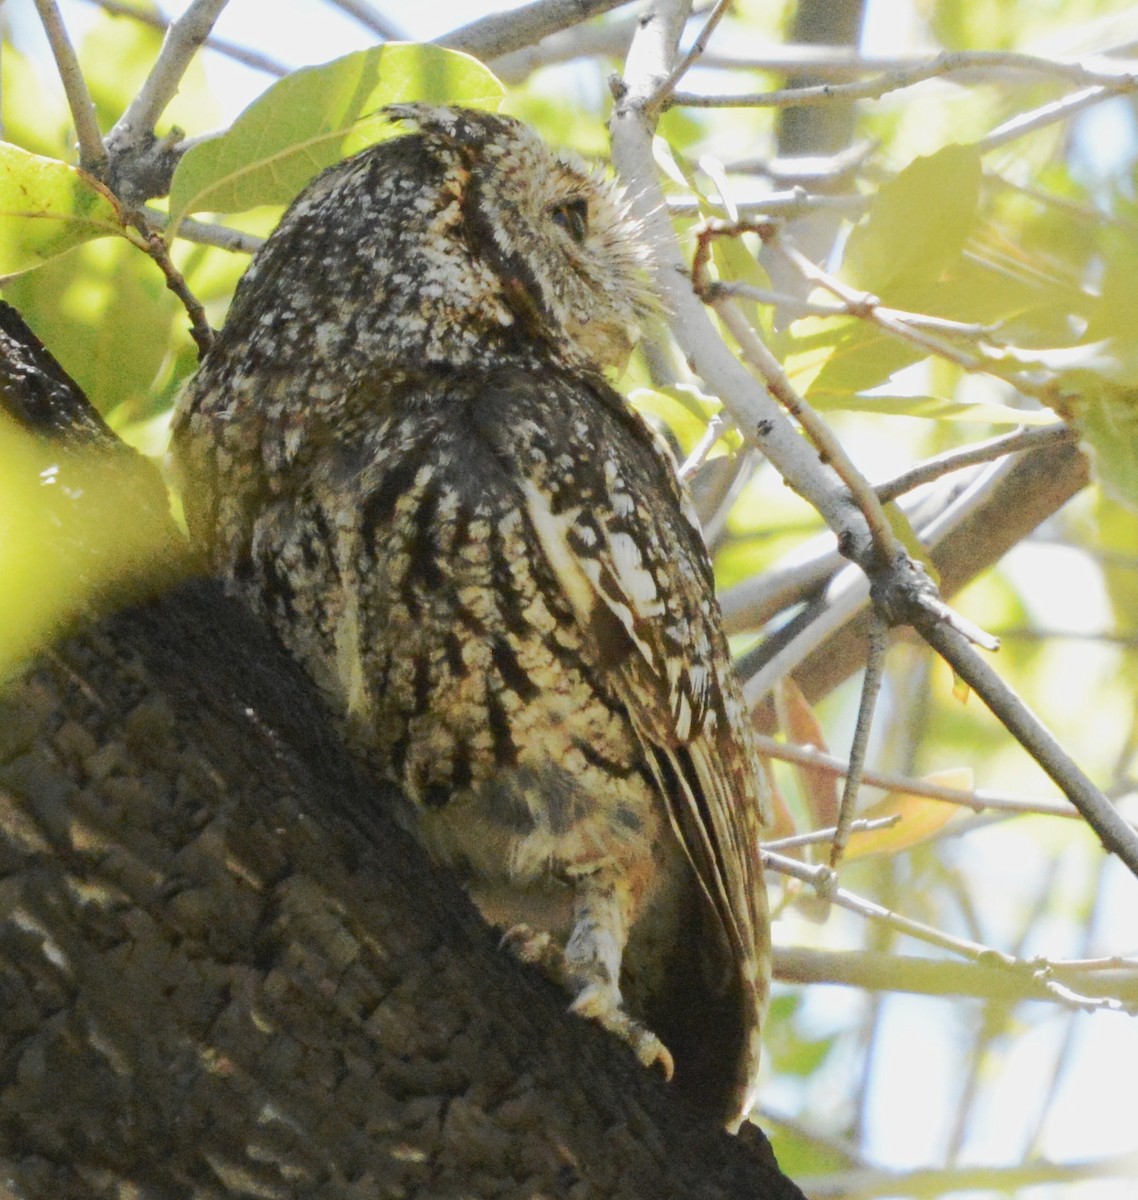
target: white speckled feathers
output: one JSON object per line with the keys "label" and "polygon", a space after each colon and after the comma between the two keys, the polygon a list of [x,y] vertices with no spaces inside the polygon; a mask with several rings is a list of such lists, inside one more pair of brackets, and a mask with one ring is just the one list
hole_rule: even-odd
{"label": "white speckled feathers", "polygon": [[550,934],[563,953],[555,973],[576,997],[575,1006],[629,1041],[644,1061],[662,1063],[694,1102],[734,1126],[750,1104],[769,975],[767,912],[757,848],[761,802],[755,750],[721,628],[709,560],[668,456],[600,372],[626,355],[638,321],[651,307],[644,252],[619,192],[570,156],[557,156],[519,122],[479,111],[406,105],[390,111],[415,129],[325,171],[294,203],[242,282],[223,331],[179,405],[173,436],[191,532],[235,591],[263,616],[327,694],[354,749],[409,797],[401,817],[436,859],[458,872],[490,919]]}

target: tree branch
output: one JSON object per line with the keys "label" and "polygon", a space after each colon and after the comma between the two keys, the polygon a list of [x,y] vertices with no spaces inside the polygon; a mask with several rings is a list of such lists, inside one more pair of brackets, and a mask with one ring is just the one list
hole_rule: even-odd
{"label": "tree branch", "polygon": [[101,179],[107,166],[107,156],[96,119],[94,105],[72,44],[55,0],[36,0],[36,5],[56,63],[75,125],[80,151],[80,167]]}
{"label": "tree branch", "polygon": [[[1071,442],[1021,452],[1013,458],[992,466],[968,486],[932,524],[919,530],[939,575],[942,593],[950,597],[1024,538],[1090,481],[1087,457]],[[805,588],[813,581],[816,589],[803,610],[739,661],[744,680],[761,671],[791,671],[810,702],[827,695],[865,662],[868,588],[833,552],[831,558],[805,564],[798,573]],[[773,714],[765,703],[755,714],[763,728],[773,728]],[[834,580],[834,567],[848,572],[849,583]],[[762,698],[756,685],[755,700]]]}
{"label": "tree branch", "polygon": [[373,6],[363,0],[328,0],[332,5],[348,14],[369,30],[385,40],[392,41],[402,41],[409,40],[400,28],[393,22],[375,10]]}
{"label": "tree branch", "polygon": [[[212,35],[205,39],[204,46],[222,55],[251,68],[279,78],[288,74],[291,69],[280,62],[258,52],[224,39],[217,38]],[[144,25],[166,32],[170,26],[170,21],[154,11],[139,8],[119,0],[84,0],[89,4],[113,15],[126,17]]]}
{"label": "tree branch", "polygon": [[480,19],[435,39],[437,44],[470,54],[485,61],[516,51],[539,41],[544,37],[630,2],[630,0],[533,0],[528,5]]}
{"label": "tree branch", "polygon": [[[1066,800],[1049,800],[1001,794],[982,789],[965,790],[934,783],[927,779],[914,778],[902,774],[866,769],[862,772],[862,783],[872,787],[938,800],[968,808],[977,813],[989,811],[1017,815],[1043,815],[1082,820],[1080,812]],[[794,763],[817,770],[829,771],[839,776],[847,774],[849,764],[812,746],[784,742],[764,734],[756,734],[758,748],[764,757]],[[782,843],[771,843],[771,849],[779,850]]]}
{"label": "tree branch", "polygon": [[[1031,999],[1071,1007],[1066,998],[1047,989],[1042,979],[1028,971],[1010,971],[980,962],[959,962],[877,951],[832,951],[795,947],[774,947],[774,977],[783,982],[803,985],[825,983],[871,991],[908,993],[948,998],[973,998],[1015,1003]],[[1076,963],[1053,961],[1046,965],[1051,974],[1073,988],[1128,1005],[1138,1005],[1138,961],[1117,960],[1088,968]]]}
{"label": "tree branch", "polygon": [[671,73],[677,40],[686,20],[689,6],[676,0],[660,0],[648,6],[630,48],[624,80],[619,89],[610,126],[615,166],[628,185],[632,204],[654,250],[657,282],[673,335],[693,368],[721,399],[744,438],[772,460],[787,483],[818,510],[849,553],[863,552],[873,544],[869,526],[834,473],[822,464],[815,449],[803,440],[771,395],[752,376],[723,343],[691,286],[690,274],[667,215],[665,200],[657,179],[652,147],[655,119],[650,107],[653,98]]}
{"label": "tree branch", "polygon": [[[764,867],[774,872],[792,877],[814,886],[821,898],[871,920],[882,923],[896,932],[959,955],[975,964],[993,967],[1021,981],[1031,980],[1057,1004],[1079,1011],[1105,1010],[1138,1013],[1138,1001],[1125,1003],[1111,996],[1088,996],[1076,992],[1055,976],[1053,965],[1044,959],[1023,959],[971,940],[955,936],[900,914],[837,885],[837,874],[831,867],[806,864],[763,848],[762,855]],[[1027,998],[1025,993],[1016,998]]]}
{"label": "tree branch", "polygon": [[1042,723],[1013,690],[959,633],[919,608],[909,613],[910,621],[921,635],[982,700],[1081,812],[1109,852],[1115,853],[1138,879],[1138,834],[1078,767]]}
{"label": "tree branch", "polygon": [[132,157],[148,146],[157,122],[176,93],[193,57],[207,38],[228,0],[192,0],[184,13],[169,25],[160,53],[138,93],[107,136],[107,149],[113,158],[124,164],[123,170],[130,174],[126,165]]}
{"label": "tree branch", "polygon": [[907,88],[924,81],[981,67],[1010,69],[1049,76],[1076,84],[1091,85],[1121,95],[1138,91],[1138,76],[1122,70],[1095,70],[1078,63],[1068,63],[1031,55],[993,51],[943,52],[930,60],[884,72],[872,79],[845,83],[831,83],[733,95],[700,95],[676,92],[671,98],[671,105],[709,108],[732,107],[797,107],[841,101],[879,98],[893,91]]}

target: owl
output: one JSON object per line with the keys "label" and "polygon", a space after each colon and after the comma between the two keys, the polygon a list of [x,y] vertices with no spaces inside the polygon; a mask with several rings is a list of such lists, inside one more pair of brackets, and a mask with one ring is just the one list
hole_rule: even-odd
{"label": "owl", "polygon": [[457,875],[487,919],[571,992],[573,1009],[621,1035],[646,1064],[658,1064],[691,1103],[735,1129],[751,1105],[769,980],[769,921],[757,847],[763,806],[752,736],[722,631],[708,553],[667,451],[602,373],[625,358],[651,305],[645,251],[619,190],[509,117],[459,108],[398,105],[387,112],[405,131],[323,172],[295,201],[240,282],[227,322],[175,412],[173,447],[191,533],[232,590],[268,622],[326,695],[354,752],[407,797],[399,817],[436,862]]}

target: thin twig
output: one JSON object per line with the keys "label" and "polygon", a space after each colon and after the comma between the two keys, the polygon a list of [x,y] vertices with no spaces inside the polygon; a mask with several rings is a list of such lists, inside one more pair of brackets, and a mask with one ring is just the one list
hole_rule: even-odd
{"label": "thin twig", "polygon": [[[837,832],[837,826],[831,826],[826,828],[782,838],[763,843],[763,849],[776,852],[812,845],[821,844],[832,841]],[[849,833],[872,832],[890,828],[898,824],[902,819],[901,814],[894,814],[884,817],[869,819],[855,819],[850,824]]]}
{"label": "thin twig", "polygon": [[[867,769],[862,772],[863,784],[889,791],[921,796],[962,806],[976,812],[993,811],[1027,815],[1042,815],[1073,819],[1082,819],[1078,810],[1065,800],[1034,799],[991,792],[981,789],[965,790],[893,773]],[[764,757],[783,760],[844,775],[849,766],[840,759],[811,747],[782,742],[762,734],[755,734],[759,750]]]}
{"label": "thin twig", "polygon": [[170,24],[158,56],[141,88],[109,134],[106,142],[115,156],[128,156],[151,135],[158,120],[177,92],[182,79],[194,55],[208,37],[227,0],[193,0],[184,13]]}
{"label": "thin twig", "polygon": [[[1053,399],[1051,378],[1037,379],[1033,370],[1023,369],[1025,356],[1017,354],[1001,344],[978,341],[979,337],[991,331],[991,327],[965,325],[943,319],[928,318],[882,305],[875,295],[851,287],[819,267],[792,244],[774,222],[739,222],[734,226],[745,232],[753,231],[759,234],[767,248],[783,257],[809,282],[827,291],[841,302],[847,315],[871,322],[892,336],[913,345],[923,353],[934,354],[955,364],[966,372],[995,374],[1008,380],[1019,391],[1048,406]],[[978,339],[973,352],[957,343],[937,335],[941,332],[957,337],[972,337]],[[725,291],[737,290],[745,295],[747,290],[736,285],[716,283],[716,288]],[[999,366],[1007,366],[1007,371],[996,371]]]}
{"label": "thin twig", "polygon": [[[966,338],[976,338],[993,333],[997,327],[973,322],[964,322],[883,306],[872,296],[860,295],[855,299],[828,303],[806,300],[796,296],[736,281],[716,281],[715,288],[719,294],[753,300],[762,304],[782,307],[802,316],[812,315],[826,317],[840,316],[867,317],[875,313],[904,327],[906,331],[926,329]],[[750,205],[751,211],[762,212],[762,205]],[[761,224],[766,222],[751,219],[748,223]],[[925,348],[932,348],[926,340],[920,344]],[[744,212],[744,206],[739,206],[740,213]],[[936,352],[941,352],[939,344]]]}
{"label": "thin twig", "polygon": [[998,636],[1004,641],[1009,640],[1034,643],[1048,643],[1056,640],[1077,641],[1128,648],[1138,647],[1138,633],[1128,633],[1110,629],[1087,630],[1077,630],[1058,628],[1029,628],[1021,626],[1000,628]]}
{"label": "thin twig", "polygon": [[493,59],[492,64],[495,75],[507,84],[519,84],[541,67],[583,59],[593,60],[616,59],[623,57],[637,23],[637,17],[635,13],[600,23],[578,27],[551,34],[535,44]]}
{"label": "thin twig", "polygon": [[[807,281],[829,292],[841,302],[849,315],[872,322],[891,334],[914,345],[924,352],[936,354],[972,372],[986,370],[988,365],[984,359],[932,333],[927,320],[923,322],[911,320],[912,314],[884,307],[875,295],[850,287],[815,264],[772,225],[768,225],[763,240],[765,246],[791,263]],[[939,326],[952,334],[960,331],[950,325]]]}
{"label": "thin twig", "polygon": [[1045,960],[1025,960],[983,944],[948,934],[931,926],[904,916],[836,885],[836,875],[831,867],[811,865],[762,849],[761,854],[765,869],[794,878],[812,885],[823,899],[870,919],[882,922],[897,932],[949,951],[975,963],[1003,968],[1033,979],[1059,1003],[1086,1011],[1101,1009],[1123,1011],[1126,1007],[1114,998],[1094,998],[1083,996],[1054,979],[1052,965]]}
{"label": "thin twig", "polygon": [[[741,200],[735,205],[740,216],[756,221],[775,216],[789,221],[817,211],[836,211],[854,218],[863,214],[869,206],[869,197],[861,195],[817,195],[797,186],[786,191],[772,192],[758,200]],[[705,200],[681,197],[668,197],[667,210],[672,217],[703,218],[706,204],[710,202],[726,211],[726,206],[720,197],[712,195]]]}
{"label": "thin twig", "polygon": [[870,619],[869,647],[848,766],[830,856],[830,867],[837,866],[848,843],[866,758],[873,717],[883,679],[888,643],[888,628],[884,620],[874,611]]}
{"label": "thin twig", "polygon": [[1068,1195],[1080,1190],[1077,1184],[1114,1178],[1132,1181],[1138,1173],[1138,1159],[1133,1153],[1067,1162],[1032,1161],[1005,1166],[981,1166],[975,1165],[908,1170],[876,1167],[842,1169],[823,1175],[796,1175],[796,1181],[812,1200],[874,1200],[887,1196],[903,1196],[911,1200],[939,1200],[949,1194],[975,1193],[979,1194],[1022,1195],[1041,1187],[1052,1193],[1060,1185]]}
{"label": "thin twig", "polygon": [[880,500],[886,502],[955,471],[997,459],[1009,454],[1078,439],[1076,431],[1063,424],[1058,424],[1024,430],[994,438],[965,448],[948,451],[926,460],[895,478],[874,487]]}
{"label": "thin twig", "polygon": [[[291,68],[254,50],[212,35],[203,43],[208,49],[251,68],[276,77],[282,77],[288,74]],[[115,0],[85,0],[85,2],[101,9],[112,15],[122,16],[164,32],[169,28],[170,21],[158,13]]]}
{"label": "thin twig", "polygon": [[389,41],[402,41],[409,40],[403,32],[391,21],[364,0],[327,0],[330,4],[344,12],[382,39]]}
{"label": "thin twig", "polygon": [[648,112],[659,113],[670,98],[678,82],[703,54],[713,32],[730,6],[732,0],[718,0],[692,45],[684,56],[673,68],[666,79],[659,85],[648,103]]}
{"label": "thin twig", "polygon": [[58,7],[54,0],[35,0],[38,12],[57,66],[75,126],[79,149],[79,166],[98,178],[103,178],[107,164],[107,155],[97,123],[94,104]]}
{"label": "thin twig", "polygon": [[1134,91],[1133,87],[1122,89],[1094,86],[1070,94],[1030,112],[1017,115],[975,143],[981,154],[986,153],[1037,130],[1066,119],[1109,98]]}
{"label": "thin twig", "polygon": [[847,83],[829,83],[780,89],[765,92],[724,95],[703,95],[675,92],[669,102],[673,106],[712,108],[731,107],[798,107],[842,101],[879,98],[891,92],[911,87],[921,82],[981,66],[998,66],[1048,76],[1074,84],[1096,86],[1116,94],[1128,94],[1138,90],[1138,75],[1115,70],[1096,71],[1077,63],[1067,63],[1037,56],[1016,53],[971,51],[967,52],[946,52],[922,63],[883,73],[871,79]]}
{"label": "thin twig", "polygon": [[875,557],[882,566],[895,560],[900,549],[884,511],[866,480],[829,429],[792,385],[779,363],[731,301],[719,291],[708,273],[712,242],[719,237],[734,237],[747,232],[763,235],[769,231],[769,222],[707,222],[699,233],[691,271],[693,289],[717,314],[739,344],[744,355],[760,373],[770,391],[802,427],[818,449],[823,460],[835,470],[863,513],[872,537]]}
{"label": "thin twig", "polygon": [[201,303],[188,287],[184,278],[173,263],[163,238],[139,213],[132,222],[142,237],[142,247],[161,269],[168,289],[181,301],[191,321],[191,334],[198,348],[199,359],[205,355],[212,343],[214,334],[207,320]]}
{"label": "thin twig", "polygon": [[727,424],[721,414],[715,414],[707,423],[703,434],[691,452],[680,467],[678,473],[681,479],[688,480],[704,463],[708,454],[725,430]]}
{"label": "thin twig", "polygon": [[[1006,1001],[1037,1000],[1065,1003],[1060,996],[1041,987],[1034,974],[1014,973],[981,963],[964,962],[871,950],[841,951],[779,946],[774,947],[774,976],[784,982],[802,984],[833,984],[871,991],[902,992],[932,996],[973,997]],[[1039,968],[1084,993],[1110,997],[1130,1007],[1138,1003],[1138,961],[1118,959],[1110,966],[1084,968],[1078,960],[1048,960]]]}
{"label": "thin twig", "polygon": [[[859,53],[856,49],[843,46],[790,43],[783,45],[773,45],[763,54],[735,54],[723,50],[709,51],[703,57],[702,65],[720,70],[797,76],[808,75],[815,81],[848,81],[871,75],[876,76],[922,68],[930,62],[928,54],[872,55]],[[959,73],[967,77],[968,82],[1007,81],[1034,69],[1022,66],[1019,52],[989,51],[957,51]],[[1133,47],[1122,46],[1103,49],[1101,56],[1120,65],[1132,54]],[[1061,61],[1043,58],[1043,62]]]}
{"label": "thin twig", "polygon": [[1058,742],[1013,690],[957,630],[918,609],[911,614],[911,622],[922,636],[983,701],[1082,813],[1108,851],[1116,854],[1138,878],[1138,833],[1126,823],[1117,810],[1074,762]]}
{"label": "thin twig", "polygon": [[[191,218],[185,218],[178,224],[177,237],[193,243],[212,246],[235,253],[252,254],[265,242],[263,237],[215,223],[202,222]],[[169,226],[169,214],[146,206],[143,212],[151,228],[163,230]]]}

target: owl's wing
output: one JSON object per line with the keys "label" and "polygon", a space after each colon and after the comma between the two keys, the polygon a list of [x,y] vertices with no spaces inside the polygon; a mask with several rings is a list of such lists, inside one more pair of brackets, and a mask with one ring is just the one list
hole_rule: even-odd
{"label": "owl's wing", "polygon": [[720,626],[706,549],[675,477],[653,451],[652,478],[636,493],[623,458],[620,470],[590,471],[592,482],[604,478],[603,494],[581,495],[581,479],[575,479],[572,501],[550,477],[523,485],[528,518],[545,557],[582,628],[589,632],[602,671],[629,713],[669,807],[671,822],[724,932],[744,986],[753,991],[757,1013],[765,1002],[768,925],[758,849],[763,810],[760,776],[746,717]]}

